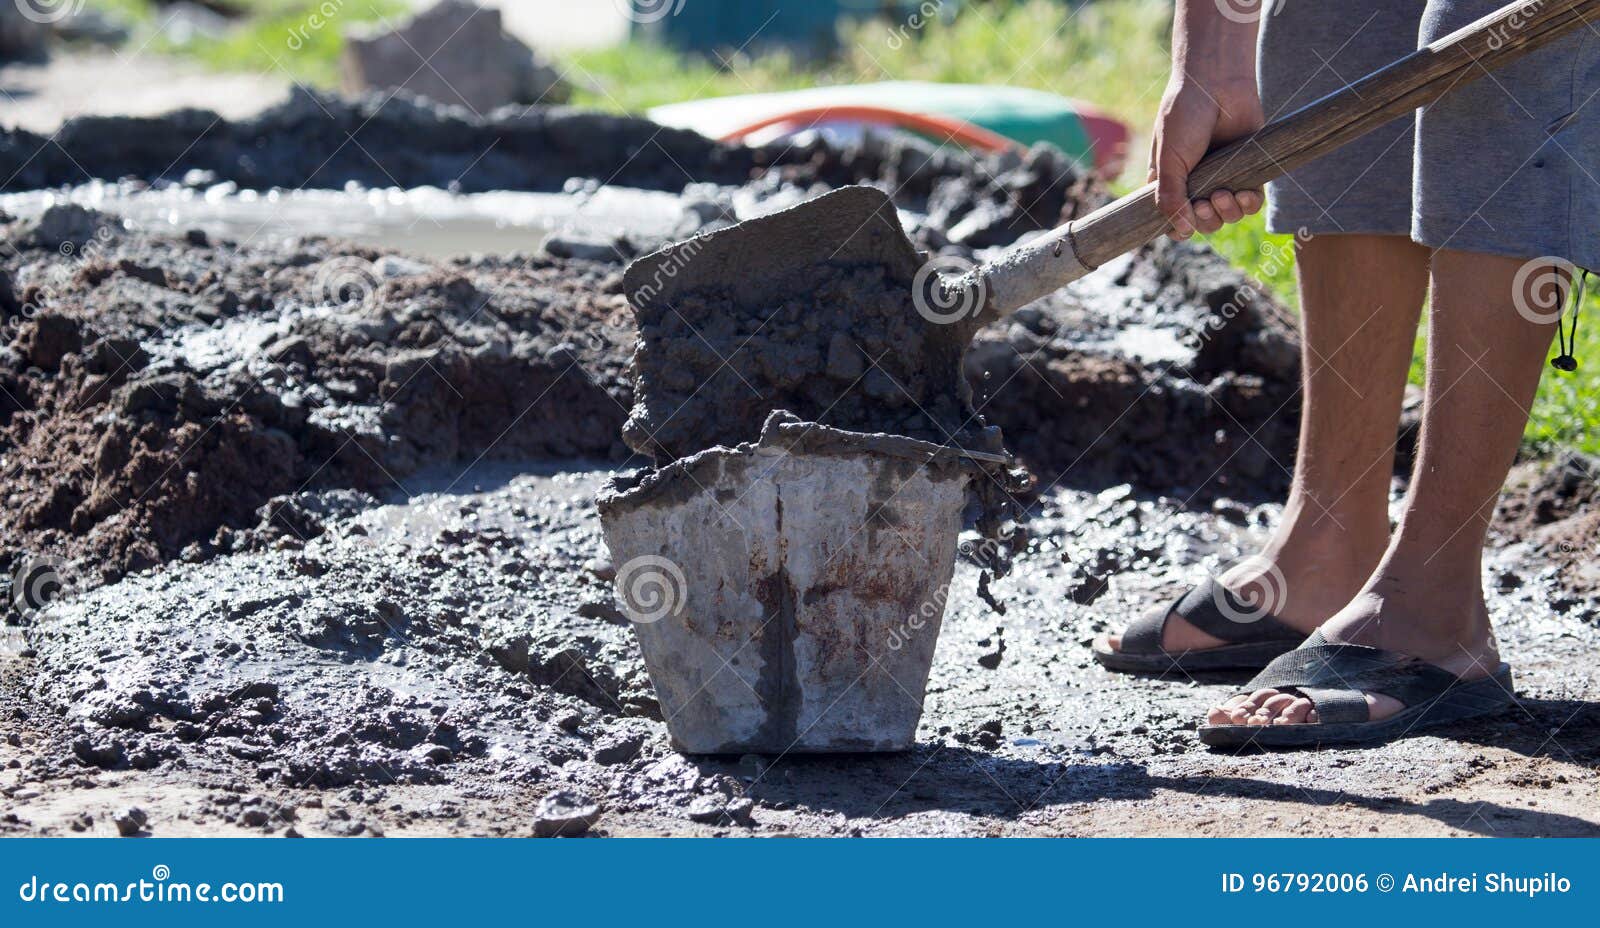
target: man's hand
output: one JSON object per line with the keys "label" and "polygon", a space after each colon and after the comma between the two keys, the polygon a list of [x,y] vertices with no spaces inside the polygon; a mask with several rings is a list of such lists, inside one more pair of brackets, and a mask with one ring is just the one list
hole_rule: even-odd
{"label": "man's hand", "polygon": [[1162,101],[1153,134],[1149,179],[1157,182],[1157,206],[1172,222],[1171,238],[1182,241],[1197,232],[1210,233],[1259,211],[1264,200],[1261,190],[1220,190],[1191,204],[1186,190],[1189,174],[1211,148],[1249,134],[1262,126],[1264,119],[1254,75],[1256,23],[1242,23],[1221,15],[1215,0],[1180,0],[1174,26],[1172,75]]}

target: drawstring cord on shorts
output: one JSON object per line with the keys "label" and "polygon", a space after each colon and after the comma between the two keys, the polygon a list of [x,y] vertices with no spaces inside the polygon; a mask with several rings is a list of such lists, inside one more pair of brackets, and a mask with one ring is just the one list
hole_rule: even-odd
{"label": "drawstring cord on shorts", "polygon": [[1558,370],[1565,372],[1574,372],[1578,366],[1575,355],[1579,316],[1585,293],[1588,269],[1581,269],[1581,274],[1574,292],[1574,298],[1572,302],[1570,333],[1565,323],[1565,314],[1557,318],[1559,355],[1551,360],[1551,365]]}

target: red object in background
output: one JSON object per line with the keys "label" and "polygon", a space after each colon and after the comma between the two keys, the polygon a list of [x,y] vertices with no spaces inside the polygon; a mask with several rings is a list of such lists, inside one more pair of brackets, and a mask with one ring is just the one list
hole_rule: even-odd
{"label": "red object in background", "polygon": [[1109,181],[1119,177],[1127,164],[1131,136],[1131,132],[1125,123],[1097,108],[1075,100],[1076,111],[1092,141],[1095,171],[1103,179]]}
{"label": "red object in background", "polygon": [[967,147],[988,151],[999,151],[1020,147],[1016,142],[994,132],[961,120],[943,116],[913,113],[890,108],[864,105],[838,105],[806,108],[770,116],[727,133],[720,140],[727,142],[736,142],[760,130],[776,126],[785,126],[794,131],[831,121],[843,121],[893,126],[932,136],[937,140],[957,142]]}
{"label": "red object in background", "polygon": [[[992,152],[1023,147],[1019,142],[970,122],[942,115],[915,113],[888,107],[852,104],[808,107],[771,115],[720,135],[721,142],[737,142],[764,129],[779,127],[791,132],[833,121],[889,126],[913,131],[941,142],[954,141],[966,147]],[[1076,114],[1091,142],[1095,173],[1110,181],[1120,175],[1126,163],[1131,133],[1124,123],[1093,106],[1074,101]]]}

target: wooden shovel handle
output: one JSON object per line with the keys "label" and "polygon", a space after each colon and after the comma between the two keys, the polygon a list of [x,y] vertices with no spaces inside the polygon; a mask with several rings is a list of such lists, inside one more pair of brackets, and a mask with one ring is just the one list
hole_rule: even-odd
{"label": "wooden shovel handle", "polygon": [[[1254,133],[1210,152],[1191,173],[1187,184],[1194,200],[1221,189],[1253,189],[1443,95],[1590,23],[1600,29],[1600,0],[1544,0],[1540,2],[1515,2],[1339,90],[1267,125]],[[1002,315],[1043,296],[1108,261],[1148,243],[1171,229],[1170,220],[1156,208],[1156,187],[1153,182],[1089,214],[1007,253],[980,272],[988,292],[988,307]]]}

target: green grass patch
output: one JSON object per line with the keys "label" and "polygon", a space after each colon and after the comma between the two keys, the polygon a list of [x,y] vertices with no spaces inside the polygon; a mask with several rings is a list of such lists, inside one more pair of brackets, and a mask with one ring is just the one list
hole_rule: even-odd
{"label": "green grass patch", "polygon": [[[402,17],[410,8],[400,0],[238,0],[233,4],[245,13],[237,28],[218,38],[198,38],[180,45],[158,38],[147,45],[148,50],[186,57],[218,71],[251,71],[280,75],[306,85],[326,88],[338,86],[344,30],[352,25]],[[149,0],[88,0],[92,5],[117,15],[138,27],[153,28],[162,23],[163,9]]]}
{"label": "green grass patch", "polygon": [[197,42],[185,52],[210,67],[222,70],[251,70],[280,73],[300,83],[324,87],[335,86],[339,81],[344,29],[355,24],[399,18],[408,10],[399,0],[323,0],[317,3],[300,0],[251,0],[258,12],[240,29],[216,40]]}
{"label": "green grass patch", "polygon": [[1054,0],[994,0],[984,3],[967,2],[949,21],[936,16],[916,30],[899,21],[864,21],[842,26],[838,54],[831,61],[803,62],[788,54],[684,55],[645,43],[567,55],[575,103],[618,112],[638,112],[654,106],[697,98],[887,80],[918,80],[1023,86],[1089,100],[1137,126],[1147,125],[1155,114],[1167,74],[1171,0],[1103,0],[1065,5]]}
{"label": "green grass patch", "polygon": [[[1600,279],[1591,278],[1580,319],[1576,354],[1580,368],[1571,374],[1547,368],[1534,404],[1524,439],[1525,449],[1532,454],[1548,454],[1569,448],[1600,455],[1600,323]],[[1266,233],[1263,217],[1257,216],[1219,231],[1205,240],[1237,266],[1266,285],[1292,307],[1298,309],[1291,236]],[[1420,386],[1425,378],[1426,320],[1418,332],[1410,374],[1411,382]],[[1557,354],[1552,331],[1551,359]]]}

